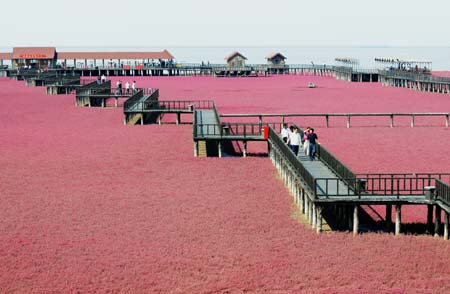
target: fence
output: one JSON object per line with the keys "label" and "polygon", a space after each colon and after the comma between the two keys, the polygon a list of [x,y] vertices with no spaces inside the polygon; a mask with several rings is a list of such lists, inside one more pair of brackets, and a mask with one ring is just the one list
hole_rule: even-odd
{"label": "fence", "polygon": [[315,190],[315,182],[314,178],[311,174],[299,160],[296,156],[281,138],[278,134],[273,128],[269,127],[269,141],[272,145],[272,148],[275,148],[280,154],[283,159],[287,162],[288,166],[290,166],[292,170],[299,178],[304,180],[307,186],[313,191]]}

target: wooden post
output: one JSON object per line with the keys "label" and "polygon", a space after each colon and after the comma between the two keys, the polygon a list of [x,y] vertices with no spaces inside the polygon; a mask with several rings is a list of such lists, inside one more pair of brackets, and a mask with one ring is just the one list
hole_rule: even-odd
{"label": "wooden post", "polygon": [[218,157],[221,158],[222,156],[222,148],[220,140],[218,143]]}
{"label": "wooden post", "polygon": [[317,233],[321,233],[322,231],[322,211],[323,207],[319,206],[317,206],[316,209],[316,231]]}
{"label": "wooden post", "polygon": [[305,194],[304,196],[305,202],[304,213],[305,211],[305,216],[306,220],[310,221],[309,220],[309,200],[307,196]]}
{"label": "wooden post", "polygon": [[429,205],[431,204],[427,205],[427,230],[431,235],[433,224],[433,205]]}
{"label": "wooden post", "polygon": [[446,126],[448,129],[449,125],[449,117],[450,115],[448,114],[446,114]]}
{"label": "wooden post", "polygon": [[324,116],[326,117],[326,126],[328,129],[329,125],[329,115]]}
{"label": "wooden post", "polygon": [[386,206],[386,214],[385,219],[388,224],[392,223],[392,205],[388,204]]}
{"label": "wooden post", "polygon": [[301,190],[301,210],[302,214],[305,214],[305,207],[306,203],[305,205],[306,201],[305,192],[303,188]]}
{"label": "wooden post", "polygon": [[198,157],[198,142],[196,141],[194,141],[194,157]]}
{"label": "wooden post", "polygon": [[448,212],[444,210],[444,236],[443,236],[445,240],[448,240],[449,236],[449,214]]}
{"label": "wooden post", "polygon": [[144,125],[144,113],[141,113],[141,117],[140,122],[141,125]]}
{"label": "wooden post", "polygon": [[412,114],[411,119],[411,127],[414,127],[415,125],[415,123],[414,118],[415,118],[414,114]]}
{"label": "wooden post", "polygon": [[394,116],[392,113],[390,116],[390,126],[391,128],[394,127]]}
{"label": "wooden post", "polygon": [[243,141],[243,157],[247,157],[247,141]]}
{"label": "wooden post", "polygon": [[118,99],[116,96],[115,101],[115,106],[117,109],[118,105]]}
{"label": "wooden post", "polygon": [[350,115],[347,115],[347,128],[350,128]]}
{"label": "wooden post", "polygon": [[178,112],[176,115],[176,123],[178,126],[181,122],[181,113]]}
{"label": "wooden post", "polygon": [[316,228],[316,205],[313,203],[311,206],[312,211],[311,224],[311,225],[313,229]]}
{"label": "wooden post", "polygon": [[353,210],[353,235],[357,235],[359,232],[359,217],[358,213],[359,207],[358,205],[354,205]]}
{"label": "wooden post", "polygon": [[441,224],[441,210],[440,206],[436,205],[435,210],[435,222],[434,235],[435,237],[439,236]]}
{"label": "wooden post", "polygon": [[401,206],[400,204],[396,204],[395,207],[396,212],[395,227],[395,234],[396,236],[400,235],[401,229]]}

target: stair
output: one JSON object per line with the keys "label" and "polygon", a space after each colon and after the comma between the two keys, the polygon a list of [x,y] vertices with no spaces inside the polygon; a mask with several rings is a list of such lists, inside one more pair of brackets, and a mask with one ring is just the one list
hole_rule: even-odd
{"label": "stair", "polygon": [[198,141],[198,157],[207,157],[207,152],[206,141]]}
{"label": "stair", "polygon": [[129,125],[133,125],[138,124],[136,123],[142,119],[142,114],[133,114],[129,120],[128,120],[127,124]]}

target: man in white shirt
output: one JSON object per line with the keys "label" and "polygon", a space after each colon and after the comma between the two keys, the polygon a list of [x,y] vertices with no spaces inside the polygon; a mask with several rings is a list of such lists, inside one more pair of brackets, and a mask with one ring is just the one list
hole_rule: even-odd
{"label": "man in white shirt", "polygon": [[101,82],[102,84],[106,82],[106,76],[103,74],[101,77]]}
{"label": "man in white shirt", "polygon": [[301,137],[296,127],[294,127],[292,132],[289,135],[288,142],[287,142],[296,156],[298,155],[299,147],[301,143]]}
{"label": "man in white shirt", "polygon": [[132,92],[135,93],[136,91],[136,83],[134,80],[132,83]]}
{"label": "man in white shirt", "polygon": [[129,94],[130,90],[130,85],[128,81],[127,81],[125,85],[125,93],[128,94]]}
{"label": "man in white shirt", "polygon": [[289,136],[290,130],[287,125],[288,124],[283,124],[283,127],[281,131],[281,136],[284,142],[287,143]]}

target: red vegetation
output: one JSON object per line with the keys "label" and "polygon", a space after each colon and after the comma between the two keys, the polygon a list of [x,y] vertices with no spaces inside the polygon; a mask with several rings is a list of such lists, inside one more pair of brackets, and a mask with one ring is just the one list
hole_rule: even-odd
{"label": "red vegetation", "polygon": [[[345,233],[317,234],[291,217],[291,198],[275,174],[275,170],[267,158],[194,159],[190,125],[124,126],[121,109],[75,108],[73,96],[46,96],[42,88],[27,88],[21,83],[0,79],[0,232],[0,293],[300,293],[448,293],[450,289],[450,268],[446,265],[450,255],[450,243],[426,236],[402,236],[398,238],[385,234],[365,234],[355,237]],[[160,87],[162,99],[215,99],[221,113],[266,112],[336,112],[449,111],[450,100],[447,95],[418,93],[402,89],[384,88],[379,85],[354,84],[316,77],[283,77],[243,79],[165,77],[161,78],[136,78],[138,86]],[[355,171],[447,171],[450,161],[448,151],[449,131],[433,119],[421,123],[436,125],[428,128],[388,127],[371,128],[367,125],[388,125],[388,120],[358,122],[362,127],[348,129],[338,122],[328,129],[318,120],[304,119],[298,123],[316,126],[322,142]],[[314,81],[320,88],[306,89],[308,81]],[[250,148],[261,150],[264,146],[250,144]]]}

